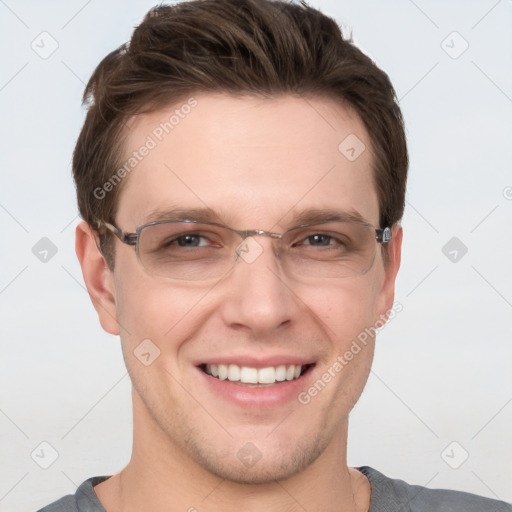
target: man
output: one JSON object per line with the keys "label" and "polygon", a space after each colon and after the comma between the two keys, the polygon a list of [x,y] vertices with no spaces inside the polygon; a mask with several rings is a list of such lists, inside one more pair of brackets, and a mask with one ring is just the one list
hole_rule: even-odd
{"label": "man", "polygon": [[121,338],[124,357],[133,385],[134,440],[131,461],[118,475],[89,478],[75,493],[41,510],[49,511],[271,511],[512,510],[506,503],[457,492],[422,488],[391,479],[369,467],[349,468],[346,460],[348,416],[364,387],[372,362],[376,329],[394,312],[394,285],[400,262],[402,231],[399,222],[403,213],[408,160],[402,119],[389,78],[343,36],[335,22],[310,7],[264,0],[206,0],[154,8],[135,31],[130,42],[103,59],[84,91],[89,110],[76,147],[73,166],[82,221],[76,230],[76,248],[87,288],[104,330]]}

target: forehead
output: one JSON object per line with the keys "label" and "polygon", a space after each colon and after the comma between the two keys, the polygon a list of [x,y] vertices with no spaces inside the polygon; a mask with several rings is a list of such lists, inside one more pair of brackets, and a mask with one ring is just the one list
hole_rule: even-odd
{"label": "forehead", "polygon": [[207,208],[221,220],[244,229],[250,226],[266,227],[293,223],[294,218],[307,210],[336,209],[359,213],[366,221],[378,224],[378,205],[371,166],[372,158],[369,138],[362,122],[352,110],[333,100],[322,98],[231,96],[223,94],[199,94],[160,110],[130,120],[123,156],[124,162],[131,161],[119,199],[117,222],[128,229],[149,221],[155,212]]}

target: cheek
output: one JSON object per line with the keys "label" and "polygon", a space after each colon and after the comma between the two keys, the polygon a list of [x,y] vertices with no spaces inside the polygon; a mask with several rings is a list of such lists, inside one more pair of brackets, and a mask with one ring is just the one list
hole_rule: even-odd
{"label": "cheek", "polygon": [[335,284],[331,281],[323,286],[311,287],[308,292],[303,291],[301,296],[315,318],[316,325],[320,325],[326,337],[326,349],[319,361],[321,371],[310,387],[304,390],[299,401],[303,403],[315,403],[317,407],[328,412],[328,418],[322,428],[335,428],[346,416],[356,403],[363,390],[370,371],[374,352],[374,334],[371,328],[374,324],[375,304],[372,286],[365,276],[358,277]]}
{"label": "cheek", "polygon": [[367,327],[373,325],[377,306],[372,279],[367,275],[336,282],[332,280],[326,283],[308,287],[296,293],[324,326],[327,334],[341,349]]}
{"label": "cheek", "polygon": [[135,269],[128,265],[116,265],[116,269],[122,277],[116,281],[116,305],[122,340],[125,353],[131,353],[144,339],[149,339],[158,347],[161,352],[177,352],[182,344],[193,335],[199,324],[197,311],[205,308],[204,289],[189,287],[185,289],[173,283],[152,279],[139,269]]}

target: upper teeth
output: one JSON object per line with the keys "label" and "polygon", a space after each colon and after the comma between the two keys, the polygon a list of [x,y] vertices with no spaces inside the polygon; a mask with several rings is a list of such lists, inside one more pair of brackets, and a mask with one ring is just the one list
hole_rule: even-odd
{"label": "upper teeth", "polygon": [[276,382],[280,382],[286,380],[290,381],[299,377],[303,367],[300,365],[282,365],[275,367],[255,368],[243,366],[242,367],[233,364],[227,365],[221,364],[217,365],[211,364],[206,364],[206,373],[218,378],[221,380],[238,381],[243,383],[262,384],[272,384]]}

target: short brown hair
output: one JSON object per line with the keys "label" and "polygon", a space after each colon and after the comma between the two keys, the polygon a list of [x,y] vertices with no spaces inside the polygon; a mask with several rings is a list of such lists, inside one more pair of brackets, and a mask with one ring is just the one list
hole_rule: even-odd
{"label": "short brown hair", "polygon": [[[390,226],[400,220],[404,210],[408,157],[402,116],[393,87],[387,75],[380,69],[348,39],[344,38],[337,22],[303,3],[299,4],[282,1],[262,0],[195,0],[171,6],[160,5],[150,10],[134,32],[129,43],[122,45],[103,59],[94,72],[86,87],[83,98],[89,109],[73,155],[73,170],[80,214],[94,228],[100,221],[114,223],[121,183],[99,198],[97,191],[111,179],[122,164],[123,141],[126,136],[125,124],[134,115],[152,111],[200,92],[224,92],[235,95],[246,94],[269,96],[281,94],[331,98],[349,105],[360,116],[370,136],[374,157],[373,167],[376,190],[379,202],[380,227]],[[101,235],[101,247],[109,265],[113,268],[113,255],[107,235]]]}

